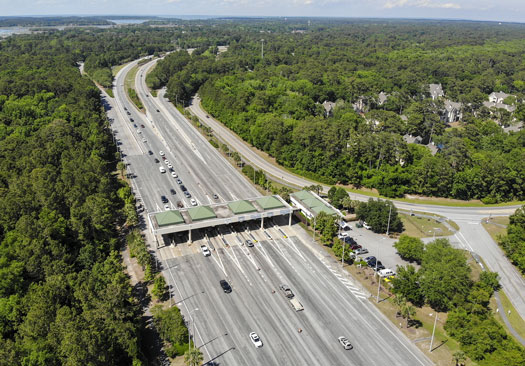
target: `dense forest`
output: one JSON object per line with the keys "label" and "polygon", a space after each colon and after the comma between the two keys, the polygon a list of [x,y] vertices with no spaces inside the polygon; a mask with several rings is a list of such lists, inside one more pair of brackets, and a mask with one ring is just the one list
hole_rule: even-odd
{"label": "dense forest", "polygon": [[0,176],[0,365],[140,365],[139,338],[140,308],[132,296],[128,277],[124,274],[119,253],[120,245],[117,228],[125,220],[123,212],[124,202],[117,194],[120,186],[113,173],[116,168],[115,150],[102,107],[98,90],[89,79],[79,74],[76,49],[71,46],[74,42],[56,33],[12,37],[0,42]]}
{"label": "dense forest", "polygon": [[[167,86],[169,99],[186,104],[197,91],[206,109],[251,144],[275,157],[279,163],[291,170],[330,184],[338,183],[374,188],[389,198],[411,194],[482,200],[487,203],[525,199],[525,132],[506,132],[497,124],[508,125],[524,120],[525,65],[520,57],[525,51],[525,27],[518,25],[503,25],[461,22],[348,21],[344,25],[340,22],[289,25],[256,23],[253,27],[232,23],[227,52],[218,54],[219,39],[198,45],[191,55],[184,51],[175,52],[159,63],[147,80],[152,89]],[[432,99],[428,89],[431,83],[441,83],[446,98],[461,103],[462,120],[451,127],[444,120],[443,98]],[[501,91],[513,95],[505,102],[513,105],[513,113],[502,108],[490,109],[483,105],[490,93]],[[420,144],[408,143],[406,139],[409,135],[420,140]],[[389,97],[384,102],[378,98],[381,91]],[[323,107],[323,102],[335,103],[328,110]],[[204,26],[196,32],[206,31]]]}

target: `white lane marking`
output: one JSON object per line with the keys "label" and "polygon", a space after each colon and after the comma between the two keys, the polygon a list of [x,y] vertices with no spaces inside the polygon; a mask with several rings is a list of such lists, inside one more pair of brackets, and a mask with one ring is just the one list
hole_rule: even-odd
{"label": "white lane marking", "polygon": [[350,281],[342,276],[338,271],[334,269],[327,263],[326,262],[322,256],[317,257],[321,263],[344,285],[354,296],[361,300],[365,300],[367,299],[366,295],[362,292],[361,292],[359,288],[354,285],[350,283]]}
{"label": "white lane marking", "polygon": [[[462,244],[466,250],[470,249],[471,252],[474,252],[473,248],[471,246],[468,242],[466,238],[464,236],[460,231],[453,235],[457,238],[461,245]],[[459,237],[460,235],[461,237],[461,238]]]}

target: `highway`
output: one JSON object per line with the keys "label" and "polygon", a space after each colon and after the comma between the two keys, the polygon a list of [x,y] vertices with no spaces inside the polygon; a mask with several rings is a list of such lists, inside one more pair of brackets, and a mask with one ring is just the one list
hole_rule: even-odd
{"label": "highway", "polygon": [[[519,271],[510,262],[503,252],[481,225],[481,220],[490,216],[504,216],[512,214],[519,206],[486,207],[457,207],[410,203],[392,200],[398,209],[420,211],[437,214],[448,218],[459,225],[459,231],[451,238],[451,243],[457,247],[476,253],[482,258],[489,270],[496,272],[500,275],[500,284],[514,306],[523,319],[525,319],[525,280]],[[201,121],[212,129],[217,136],[237,151],[248,161],[256,167],[267,172],[279,181],[298,187],[308,186],[317,183],[291,173],[263,158],[264,153],[257,152],[240,138],[221,123],[210,116],[202,109],[199,98],[195,98],[189,108]],[[353,200],[366,201],[371,197],[355,193],[348,193]],[[325,192],[331,187],[322,185]]]}
{"label": "highway", "polygon": [[[165,242],[156,248],[151,232],[145,231],[150,247],[154,248],[164,276],[170,286],[170,294],[181,309],[197,346],[201,349],[208,365],[360,365],[388,364],[397,365],[429,365],[433,363],[367,300],[367,296],[348,275],[330,265],[327,254],[318,247],[304,240],[305,232],[297,225],[289,226],[286,221],[262,230],[257,222],[251,226],[221,227],[208,232],[208,240],[202,231],[194,233],[194,244],[179,240],[175,246]],[[164,210],[160,195],[169,197],[168,209],[175,208],[178,201],[188,208],[191,202],[185,197],[175,179],[167,173],[160,173],[159,166],[165,166],[159,152],[164,151],[174,170],[200,205],[213,202],[212,194],[217,194],[221,202],[260,196],[254,187],[223,158],[173,106],[163,99],[151,96],[144,84],[144,73],[151,63],[141,66],[137,74],[137,92],[146,108],[147,114],[140,113],[125,96],[124,81],[126,74],[135,65],[136,61],[123,67],[115,78],[114,97],[103,96],[114,134],[130,175],[133,190],[149,213]],[[277,287],[282,283],[291,286],[305,310],[296,313]],[[257,350],[247,336],[256,330],[265,345]],[[339,336],[346,336],[355,348],[346,352],[337,340]],[[230,294],[223,293],[218,280],[225,278],[231,283],[233,290]],[[203,242],[210,246],[212,255],[205,258],[199,250]],[[249,238],[257,240],[254,248],[248,248],[240,244]],[[286,232],[286,239],[278,228]]]}

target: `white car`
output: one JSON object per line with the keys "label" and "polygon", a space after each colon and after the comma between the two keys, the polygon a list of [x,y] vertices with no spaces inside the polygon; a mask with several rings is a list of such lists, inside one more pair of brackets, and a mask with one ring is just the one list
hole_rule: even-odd
{"label": "white car", "polygon": [[170,164],[169,160],[165,159],[164,161],[166,165]]}
{"label": "white car", "polygon": [[170,163],[169,164],[168,162],[167,167],[171,169],[173,168],[173,165]]}
{"label": "white car", "polygon": [[251,332],[249,335],[252,342],[256,348],[259,348],[263,346],[263,344],[261,340],[258,335],[254,332]]}
{"label": "white car", "polygon": [[211,253],[206,245],[201,245],[201,250],[204,256],[206,257],[211,255]]}
{"label": "white car", "polygon": [[137,133],[140,134],[142,133],[140,129],[137,129]]}
{"label": "white car", "polygon": [[178,178],[178,176],[175,172],[171,172],[171,176],[174,178]]}
{"label": "white car", "polygon": [[193,198],[191,198],[190,202],[192,206],[197,206],[197,201]]}
{"label": "white car", "polygon": [[364,228],[369,230],[373,228],[368,224],[365,222],[363,222],[363,226]]}
{"label": "white car", "polygon": [[388,268],[387,268],[379,271],[378,272],[381,278],[382,277],[386,277],[395,276],[396,274],[396,272]]}
{"label": "white car", "polygon": [[162,151],[159,152],[160,156],[164,156],[166,154]]}
{"label": "white car", "polygon": [[346,237],[350,235],[346,232],[341,232],[343,233],[338,234],[338,238],[340,239],[344,239]]}
{"label": "white car", "polygon": [[341,337],[343,336],[339,337],[338,338],[339,343],[343,346],[345,350],[349,350],[353,348],[352,344],[350,343],[346,337]]}
{"label": "white car", "polygon": [[170,207],[167,203],[166,205],[165,203],[164,208],[166,211],[170,210]]}

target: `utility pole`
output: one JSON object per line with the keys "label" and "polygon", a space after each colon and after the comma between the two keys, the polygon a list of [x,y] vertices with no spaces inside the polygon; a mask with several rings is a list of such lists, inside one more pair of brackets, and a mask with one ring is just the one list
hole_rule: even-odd
{"label": "utility pole", "polygon": [[435,319],[433,328],[431,340],[429,350],[429,352],[432,352],[433,341],[435,332],[436,325],[438,317],[438,315],[437,310],[435,314]]}
{"label": "utility pole", "polygon": [[389,234],[389,230],[391,215],[392,207],[392,203],[390,203],[390,207],[388,220],[387,229],[386,235],[388,236]]}

